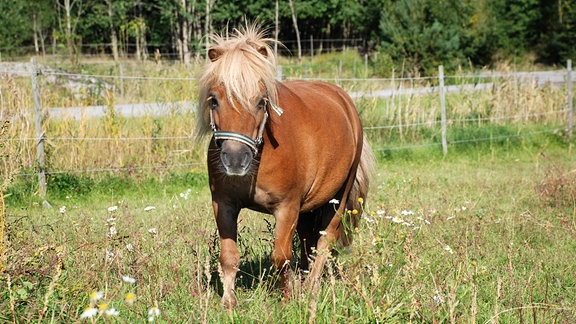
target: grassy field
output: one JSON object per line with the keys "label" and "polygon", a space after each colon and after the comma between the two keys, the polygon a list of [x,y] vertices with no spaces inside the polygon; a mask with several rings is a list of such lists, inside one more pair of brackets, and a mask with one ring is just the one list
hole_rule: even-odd
{"label": "grassy field", "polygon": [[[122,84],[122,93],[85,91],[80,97],[61,88],[61,84],[44,84],[42,96],[45,107],[103,104],[110,107],[106,117],[94,120],[49,120],[45,123],[48,178],[47,207],[33,178],[36,171],[34,140],[29,79],[1,78],[3,119],[0,131],[0,167],[5,204],[5,232],[0,280],[0,322],[104,322],[137,323],[152,320],[168,323],[303,323],[407,323],[573,323],[576,316],[576,155],[564,132],[565,89],[501,79],[490,91],[447,95],[449,155],[444,156],[440,147],[439,106],[438,94],[357,100],[358,108],[379,161],[361,223],[352,246],[330,260],[317,295],[301,289],[299,282],[306,275],[295,271],[295,292],[284,297],[277,288],[277,278],[269,262],[273,239],[274,217],[243,210],[239,223],[239,245],[242,257],[237,288],[240,306],[229,313],[220,306],[221,287],[218,270],[219,243],[211,207],[205,167],[196,163],[205,157],[205,145],[192,142],[193,113],[127,119],[114,113],[115,102],[195,101],[194,68],[146,63],[124,65],[124,75],[149,74]],[[329,76],[348,79],[370,74],[352,52],[317,57],[298,66],[283,58],[286,77]],[[418,87],[389,80],[368,84],[348,80],[340,83],[349,91],[388,87]],[[103,64],[83,64],[83,74],[114,75],[116,66]],[[119,79],[110,80],[118,87]]]}
{"label": "grassy field", "polygon": [[[411,158],[394,158],[381,161],[367,201],[367,210],[352,246],[330,262],[318,295],[297,288],[291,296],[285,297],[275,288],[277,279],[270,266],[269,255],[272,248],[273,217],[248,211],[242,213],[239,221],[242,262],[237,292],[241,305],[231,313],[222,309],[219,302],[218,251],[217,237],[204,172],[194,171],[162,180],[112,177],[93,184],[92,190],[79,196],[70,195],[52,199],[52,208],[43,208],[37,199],[14,202],[8,197],[6,258],[0,293],[0,320],[12,322],[73,322],[79,320],[87,307],[94,306],[102,311],[91,320],[103,322],[142,322],[148,320],[150,310],[157,306],[160,322],[272,322],[301,323],[314,319],[318,322],[372,322],[571,323],[576,317],[576,284],[574,254],[576,248],[575,157],[570,146],[552,144],[538,149],[522,145],[514,149],[479,150],[476,154],[456,154],[449,158],[423,158],[425,151]],[[117,316],[105,314],[112,309],[120,312]]]}

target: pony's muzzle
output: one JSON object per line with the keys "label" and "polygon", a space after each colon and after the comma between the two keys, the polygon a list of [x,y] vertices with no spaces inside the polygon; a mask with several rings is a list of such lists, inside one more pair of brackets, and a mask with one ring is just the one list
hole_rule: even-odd
{"label": "pony's muzzle", "polygon": [[223,140],[219,142],[220,152],[220,156],[222,164],[223,165],[227,175],[232,176],[243,176],[247,174],[251,165],[254,155],[252,149],[247,145],[241,142],[233,140]]}

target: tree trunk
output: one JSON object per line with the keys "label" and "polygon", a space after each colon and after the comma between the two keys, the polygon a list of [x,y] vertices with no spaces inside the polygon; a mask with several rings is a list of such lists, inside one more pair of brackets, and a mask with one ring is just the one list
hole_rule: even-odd
{"label": "tree trunk", "polygon": [[211,19],[211,15],[210,17],[212,7],[214,4],[215,0],[207,0],[206,3],[206,11],[205,28],[204,33],[205,31],[206,47],[206,58],[208,58],[208,55],[207,55],[209,48],[210,43],[209,36],[211,34],[212,30],[211,23],[212,25]]}
{"label": "tree trunk", "polygon": [[33,26],[33,38],[35,50],[36,55],[37,54],[40,52],[38,34],[39,34],[39,30],[37,21],[37,17],[35,13],[32,16],[33,22],[32,20]]}
{"label": "tree trunk", "polygon": [[106,0],[108,17],[109,17],[110,32],[111,42],[111,48],[113,56],[115,62],[118,63],[119,59],[118,44],[118,39],[113,21],[114,21],[113,14],[112,0]]}
{"label": "tree trunk", "polygon": [[173,48],[177,51],[178,55],[178,60],[181,62],[185,61],[184,60],[182,41],[181,37],[182,33],[181,29],[182,27],[178,18],[178,12],[176,12],[171,16],[175,17],[175,21],[171,20],[173,28]]}
{"label": "tree trunk", "polygon": [[297,17],[295,11],[294,5],[294,1],[293,0],[289,0],[289,3],[291,11],[293,24],[295,31],[297,40],[298,56],[298,61],[301,62],[302,58],[302,51],[301,46],[300,33],[298,28]]}
{"label": "tree trunk", "polygon": [[139,35],[140,37],[141,55],[142,60],[146,61],[148,58],[147,41],[146,37],[147,29],[144,18],[141,18],[141,23]]}
{"label": "tree trunk", "polygon": [[69,58],[73,67],[77,66],[76,65],[75,52],[72,31],[71,8],[70,0],[64,0],[65,16],[65,25],[66,23],[65,35],[68,52]]}
{"label": "tree trunk", "polygon": [[190,49],[189,46],[191,34],[192,24],[192,18],[194,14],[195,8],[195,0],[192,0],[191,4],[189,0],[181,0],[181,12],[183,13],[182,18],[182,23],[181,34],[182,44],[181,42],[182,49],[183,63],[186,65],[190,65],[191,61]]}
{"label": "tree trunk", "polygon": [[[72,18],[72,11],[73,7],[77,7],[78,11],[77,18],[80,17],[82,11],[81,4],[81,0],[64,0],[62,5],[59,0],[56,0],[58,7],[64,9],[64,31],[66,42],[67,49],[69,58],[73,68],[77,67],[78,59],[76,46],[74,38],[75,29],[77,21],[73,23]],[[61,19],[60,16],[59,14],[59,19]]]}
{"label": "tree trunk", "polygon": [[135,33],[136,34],[135,37],[136,52],[135,53],[136,59],[138,62],[141,61],[141,50],[140,39],[141,41],[140,32],[140,27],[138,23],[137,22]]}
{"label": "tree trunk", "polygon": [[274,51],[278,57],[278,46],[279,26],[279,1],[277,0],[275,2],[275,29],[274,36],[275,40],[274,47]]}

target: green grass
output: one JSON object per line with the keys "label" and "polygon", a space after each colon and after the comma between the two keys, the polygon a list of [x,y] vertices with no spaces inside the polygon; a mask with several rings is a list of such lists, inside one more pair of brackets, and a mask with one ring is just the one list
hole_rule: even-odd
{"label": "green grass", "polygon": [[[117,309],[120,313],[116,318],[99,317],[96,322],[146,322],[151,306],[161,309],[160,322],[242,322],[299,323],[309,321],[347,323],[465,322],[478,323],[571,323],[576,317],[576,291],[574,253],[576,249],[576,183],[574,143],[565,141],[563,114],[552,114],[565,108],[565,89],[501,80],[491,91],[447,95],[449,155],[441,154],[438,94],[356,100],[365,127],[377,126],[366,132],[379,160],[364,218],[352,246],[330,261],[317,295],[298,286],[287,299],[277,288],[277,278],[271,266],[274,218],[244,210],[239,219],[239,247],[243,258],[236,284],[240,305],[230,313],[220,307],[221,286],[218,273],[219,245],[204,167],[190,163],[205,159],[205,146],[187,138],[193,131],[193,115],[189,113],[160,117],[124,118],[111,111],[105,118],[89,120],[48,120],[45,126],[47,135],[48,201],[52,207],[45,208],[34,179],[35,167],[34,141],[2,141],[1,154],[12,158],[1,160],[6,207],[5,247],[0,278],[0,322],[77,322],[88,305]],[[56,85],[44,84],[42,96],[44,106],[55,106],[189,100],[194,101],[198,89],[189,79],[197,73],[179,65],[132,64],[123,64],[124,75],[178,78],[133,80],[124,84],[123,93],[85,94],[77,98]],[[367,74],[355,52],[304,58],[302,65],[293,65],[295,60],[281,59],[286,77],[322,77],[353,78]],[[8,116],[21,116],[31,104],[29,80],[2,79]],[[375,82],[341,81],[347,91],[420,86],[387,80]],[[15,122],[2,128],[1,139],[36,137],[30,123]],[[87,74],[114,75],[119,67],[103,64],[88,64],[80,66]],[[90,294],[100,291],[105,295],[99,301],[90,301]],[[121,280],[124,274],[136,279],[135,285]],[[124,301],[127,293],[137,296],[133,304]]]}
{"label": "green grass", "polygon": [[[90,303],[89,294],[101,290],[105,296],[94,304],[115,308],[120,314],[113,322],[142,322],[148,320],[148,308],[157,305],[161,311],[160,322],[307,322],[313,315],[318,322],[479,322],[526,322],[567,323],[576,317],[576,286],[573,254],[576,247],[575,178],[573,167],[576,160],[570,146],[555,144],[544,148],[545,154],[533,146],[487,149],[441,157],[382,160],[374,178],[366,215],[351,247],[329,263],[318,294],[312,294],[298,287],[287,299],[276,289],[276,279],[268,258],[272,249],[273,217],[243,210],[239,223],[242,260],[237,289],[240,305],[230,313],[222,309],[219,300],[218,258],[219,244],[210,205],[206,177],[194,173],[170,176],[163,180],[106,179],[92,183],[94,190],[82,194],[50,197],[53,208],[44,208],[31,197],[8,197],[6,267],[1,277],[0,320],[74,322]],[[123,301],[127,293],[135,293],[136,301],[131,305]],[[123,274],[136,278],[136,285],[122,282]],[[109,235],[111,226],[116,228],[117,234]],[[145,212],[147,205],[156,208]]]}

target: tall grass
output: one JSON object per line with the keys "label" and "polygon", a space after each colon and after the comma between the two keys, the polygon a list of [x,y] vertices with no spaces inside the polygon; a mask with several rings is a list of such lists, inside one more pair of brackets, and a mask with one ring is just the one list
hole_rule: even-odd
{"label": "tall grass", "polygon": [[[118,169],[140,172],[151,168],[156,171],[177,167],[190,168],[203,161],[203,145],[198,145],[192,140],[194,112],[174,110],[161,117],[126,118],[117,113],[115,106],[121,103],[165,102],[187,102],[191,105],[196,102],[197,85],[194,77],[201,62],[189,67],[171,64],[139,63],[123,62],[123,75],[138,77],[124,80],[104,77],[119,74],[118,66],[100,63],[82,65],[83,72],[99,76],[101,81],[113,83],[112,87],[99,92],[86,90],[81,96],[72,95],[62,82],[50,82],[49,78],[56,77],[63,80],[69,76],[42,76],[42,102],[44,107],[86,106],[93,103],[107,106],[105,116],[97,119],[53,119],[49,117],[44,124],[48,157],[48,171],[82,173],[93,170]],[[448,136],[451,144],[479,139],[483,142],[543,131],[561,136],[565,118],[566,92],[564,88],[551,85],[540,87],[534,82],[520,82],[512,78],[490,78],[482,80],[461,75],[449,78],[450,84],[463,86],[472,82],[489,82],[493,84],[489,90],[453,92],[447,93]],[[367,133],[377,150],[387,152],[406,146],[437,146],[440,142],[440,101],[437,93],[404,95],[396,94],[388,98],[359,97],[356,102]],[[4,104],[12,122],[5,135],[12,150],[14,167],[23,170],[25,174],[32,174],[35,167],[35,132],[32,115],[29,80],[4,77],[1,85],[4,90]],[[381,89],[414,90],[435,84],[435,79],[396,80],[392,78],[376,80],[348,79],[331,81],[338,82],[349,92],[366,93]],[[318,66],[314,72],[317,77],[333,76],[332,68],[343,66],[343,74],[348,74],[358,57],[353,51],[338,55],[334,53],[306,59]],[[289,78],[301,75],[301,71],[295,70],[284,75]]]}
{"label": "tall grass", "polygon": [[[2,118],[11,122],[2,129],[2,168],[4,183],[2,190],[7,193],[5,268],[0,277],[0,322],[77,322],[88,308],[95,313],[88,321],[144,322],[150,318],[163,322],[311,322],[520,323],[527,322],[570,323],[576,316],[573,251],[576,228],[576,180],[571,143],[564,143],[561,131],[563,120],[564,90],[553,86],[542,87],[499,78],[489,91],[448,94],[450,154],[443,157],[439,148],[439,94],[396,96],[386,99],[361,98],[356,101],[367,133],[380,159],[363,217],[352,247],[341,251],[329,263],[317,294],[305,290],[299,283],[305,274],[294,270],[294,291],[287,297],[277,290],[277,278],[268,259],[273,246],[273,217],[243,210],[239,219],[239,245],[242,257],[237,288],[240,306],[231,312],[220,308],[221,285],[218,276],[219,243],[210,204],[206,172],[193,162],[203,162],[204,146],[191,140],[193,113],[171,113],[162,117],[125,118],[113,109],[118,102],[195,101],[194,66],[123,65],[123,74],[180,77],[184,80],[125,80],[120,93],[118,79],[112,79],[116,90],[76,97],[55,85],[43,86],[43,106],[108,105],[107,115],[98,119],[47,119],[46,129],[48,152],[48,194],[49,208],[36,196],[34,136],[28,80],[2,78]],[[381,80],[371,84],[357,80],[346,80],[353,56],[324,56],[315,58],[318,69],[307,71],[325,76],[343,67],[340,82],[348,91],[370,91],[385,86],[417,88],[433,81]],[[115,65],[84,65],[85,73],[115,75]],[[304,67],[294,68],[294,76],[302,76]],[[467,77],[451,83],[468,83]]]}
{"label": "tall grass", "polygon": [[[123,190],[107,192],[100,184],[93,193],[54,200],[52,210],[32,203],[25,208],[8,208],[8,226],[7,267],[0,280],[5,288],[0,293],[0,316],[3,320],[72,322],[77,320],[89,305],[118,310],[121,323],[147,320],[149,309],[156,306],[161,310],[160,320],[168,322],[273,322],[302,323],[314,318],[318,322],[534,322],[569,323],[576,315],[572,256],[576,226],[573,197],[556,196],[564,202],[560,208],[541,195],[547,180],[549,166],[568,171],[575,160],[557,145],[546,159],[530,150],[473,157],[403,161],[394,160],[380,164],[366,210],[352,247],[330,261],[318,293],[307,292],[295,282],[295,291],[288,298],[276,289],[277,279],[269,261],[273,240],[273,218],[245,210],[239,218],[239,245],[242,257],[237,292],[241,305],[231,313],[223,310],[218,302],[221,288],[218,278],[218,242],[205,178],[191,187],[185,180],[120,185]],[[90,294],[97,291],[104,293],[102,299],[90,301]],[[562,173],[563,181],[574,182],[569,173]],[[135,302],[126,301],[127,293],[135,296]],[[135,284],[123,280],[124,275],[136,280]],[[106,321],[103,312],[99,321]]]}

